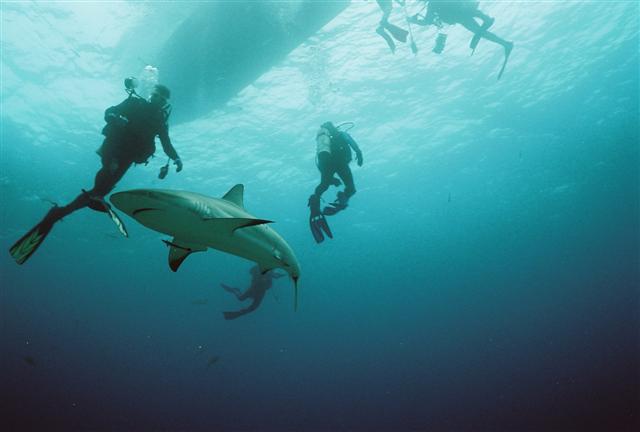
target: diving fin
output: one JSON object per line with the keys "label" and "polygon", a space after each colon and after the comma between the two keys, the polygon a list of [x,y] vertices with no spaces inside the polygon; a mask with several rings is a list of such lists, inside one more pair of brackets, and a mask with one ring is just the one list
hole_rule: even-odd
{"label": "diving fin", "polygon": [[239,311],[223,312],[224,319],[227,320],[232,320],[237,318],[247,313],[246,311],[241,310]]}
{"label": "diving fin", "polygon": [[310,216],[309,223],[311,232],[316,243],[322,243],[324,240],[324,236],[320,228],[316,222],[316,218],[318,218],[318,216]]}
{"label": "diving fin", "polygon": [[308,205],[310,208],[310,214],[309,221],[310,229],[316,243],[320,243],[324,241],[324,233],[330,238],[333,238],[332,233],[327,223],[325,218],[320,209],[320,198],[314,194],[309,197]]}
{"label": "diving fin", "polygon": [[9,252],[16,262],[21,265],[35,252],[45,239],[53,227],[54,224],[63,217],[65,212],[61,207],[54,205],[40,222],[22,237],[10,248]]}
{"label": "diving fin", "polygon": [[323,209],[323,215],[331,216],[336,214],[341,211],[347,208],[348,206],[347,204],[343,204],[336,201],[332,203],[328,206]]}
{"label": "diving fin", "polygon": [[83,189],[82,191],[88,199],[88,203],[86,205],[93,210],[99,212],[106,213],[114,223],[119,231],[124,237],[128,237],[128,233],[124,224],[120,217],[113,211],[110,205],[105,201],[103,197],[95,196],[91,196],[89,192]]}
{"label": "diving fin", "polygon": [[388,22],[386,22],[383,26],[395,39],[401,42],[406,42],[409,32],[395,25]]}
{"label": "diving fin", "polygon": [[45,239],[53,227],[53,222],[46,222],[44,219],[21,238],[10,248],[9,252],[16,262],[21,265],[35,252]]}
{"label": "diving fin", "polygon": [[337,192],[336,200],[323,209],[322,214],[330,216],[334,215],[348,207],[348,200],[344,191]]}
{"label": "diving fin", "polygon": [[128,237],[128,233],[124,224],[121,218],[113,211],[111,207],[103,198],[90,196],[90,200],[87,206],[96,211],[107,213],[107,214],[114,223],[119,231],[124,237]]}
{"label": "diving fin", "polygon": [[325,237],[325,233],[329,238],[333,238],[333,235],[329,226],[323,214],[319,214],[314,216],[310,216],[309,222],[310,224],[310,229],[316,243],[320,243],[324,241]]}
{"label": "diving fin", "polygon": [[376,29],[376,33],[383,37],[386,42],[388,45],[392,53],[395,53],[396,46],[391,37],[386,33],[384,27],[380,26]]}
{"label": "diving fin", "polygon": [[505,55],[503,63],[498,75],[497,80],[501,80],[500,79],[503,74],[506,67],[507,62],[514,45],[513,42],[509,42],[509,43],[505,48]]}

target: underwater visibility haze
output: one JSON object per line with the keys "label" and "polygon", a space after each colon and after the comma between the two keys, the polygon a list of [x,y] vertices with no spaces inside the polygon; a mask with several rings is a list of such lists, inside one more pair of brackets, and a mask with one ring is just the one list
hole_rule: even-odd
{"label": "underwater visibility haze", "polygon": [[[483,38],[471,56],[469,31],[461,25],[409,26],[407,18],[421,11],[423,2],[394,3],[388,22],[411,32],[391,50],[377,29],[382,13],[376,1],[162,2],[1,2],[0,209],[0,401],[1,430],[360,431],[632,431],[640,427],[640,291],[639,7],[638,1],[481,1],[479,9],[495,19],[490,31],[514,43],[504,74],[498,79],[504,48]],[[125,100],[124,77],[137,77],[141,96],[148,97],[158,81],[172,90],[168,134],[185,167],[178,173],[172,163],[164,180],[157,173],[168,162],[160,144],[148,164],[133,165],[112,192],[159,188],[221,198],[236,184],[244,185],[244,208],[283,237],[299,262],[297,309],[291,278],[275,276],[259,308],[233,320],[228,312],[248,306],[236,298],[258,274],[251,261],[215,250],[192,254],[174,273],[168,262],[170,236],[152,230],[117,209],[130,235],[126,239],[106,215],[85,208],[59,220],[35,255],[19,266],[7,251],[56,204],[65,205],[91,186],[99,168],[105,109]],[[316,132],[326,122],[354,122],[349,132],[362,151],[363,164],[350,163],[357,192],[343,211],[326,218],[334,236],[316,244],[309,229],[309,198],[321,179],[316,163]],[[330,187],[321,204],[327,207],[341,188]]]}

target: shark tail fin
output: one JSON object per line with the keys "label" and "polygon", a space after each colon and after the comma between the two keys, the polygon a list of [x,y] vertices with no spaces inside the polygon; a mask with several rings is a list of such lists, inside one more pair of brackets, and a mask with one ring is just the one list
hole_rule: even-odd
{"label": "shark tail fin", "polygon": [[174,238],[171,242],[166,240],[162,240],[166,245],[170,247],[169,255],[168,262],[169,260],[169,265],[172,271],[176,272],[182,263],[191,253],[196,252],[205,251],[206,247],[201,245],[195,244],[191,244],[187,242],[177,240]]}

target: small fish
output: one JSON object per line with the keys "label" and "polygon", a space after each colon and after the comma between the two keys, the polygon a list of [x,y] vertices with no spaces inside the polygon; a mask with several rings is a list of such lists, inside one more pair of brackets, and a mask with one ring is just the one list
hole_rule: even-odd
{"label": "small fish", "polygon": [[31,366],[34,367],[36,366],[36,363],[33,357],[29,356],[24,356],[23,359],[25,362],[26,363]]}
{"label": "small fish", "polygon": [[207,305],[208,303],[208,299],[196,299],[191,302],[192,305]]}
{"label": "small fish", "polygon": [[213,356],[208,360],[207,365],[207,369],[209,368],[213,365],[217,363],[219,359],[219,356]]}

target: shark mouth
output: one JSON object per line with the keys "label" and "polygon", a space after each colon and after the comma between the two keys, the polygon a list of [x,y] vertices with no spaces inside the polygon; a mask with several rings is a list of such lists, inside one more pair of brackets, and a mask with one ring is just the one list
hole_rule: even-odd
{"label": "shark mouth", "polygon": [[141,209],[137,209],[132,212],[132,216],[136,216],[137,214],[142,213],[147,211],[160,210],[156,208],[139,208]]}

